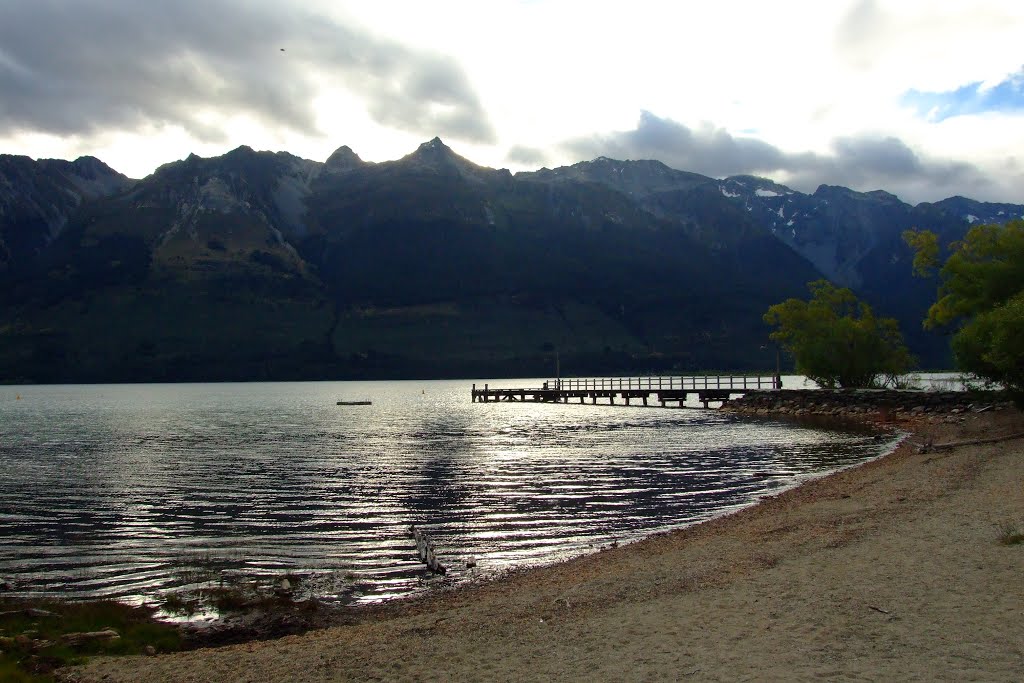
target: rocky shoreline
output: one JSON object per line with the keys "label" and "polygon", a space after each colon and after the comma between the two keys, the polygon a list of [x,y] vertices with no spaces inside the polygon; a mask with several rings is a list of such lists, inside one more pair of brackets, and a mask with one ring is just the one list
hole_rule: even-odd
{"label": "rocky shoreline", "polygon": [[724,404],[720,410],[737,415],[769,417],[796,418],[820,417],[861,422],[871,425],[894,426],[941,422],[951,424],[964,422],[969,414],[1012,408],[1014,404],[1007,393],[1000,391],[921,391],[876,389],[854,390],[833,390],[813,389],[783,390],[776,391],[760,390],[751,391]]}

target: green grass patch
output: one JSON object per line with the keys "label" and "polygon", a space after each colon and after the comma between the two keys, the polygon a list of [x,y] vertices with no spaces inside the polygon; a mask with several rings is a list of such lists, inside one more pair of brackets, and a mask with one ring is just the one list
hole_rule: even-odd
{"label": "green grass patch", "polygon": [[[120,655],[144,653],[149,646],[157,652],[178,651],[183,643],[175,626],[159,623],[153,619],[153,610],[128,606],[110,601],[73,603],[50,600],[0,600],[0,681],[51,681],[54,669],[82,662],[89,655]],[[119,637],[87,639],[73,643],[67,641],[68,634],[94,633],[107,630],[116,631]]]}
{"label": "green grass patch", "polygon": [[[279,574],[258,576],[247,573],[245,569],[249,558],[235,551],[215,553],[206,552],[185,554],[178,558],[172,569],[168,589],[155,598],[155,602],[159,617],[177,619],[184,618],[191,619],[197,616],[220,618],[255,611],[270,611],[293,608],[298,602],[319,601],[317,583],[302,573],[290,571]],[[332,593],[336,590],[334,578],[341,575],[339,571],[325,575],[329,585],[324,586],[324,591]]]}

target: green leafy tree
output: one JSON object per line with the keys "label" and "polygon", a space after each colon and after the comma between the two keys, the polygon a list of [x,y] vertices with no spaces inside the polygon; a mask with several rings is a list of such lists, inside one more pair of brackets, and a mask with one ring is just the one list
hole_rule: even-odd
{"label": "green leafy tree", "polygon": [[896,319],[876,317],[869,305],[859,300],[850,289],[838,288],[826,280],[819,280],[808,284],[812,296],[809,302],[793,298],[770,307],[764,317],[765,322],[777,328],[770,336],[794,357],[797,371],[825,387],[863,387],[875,385],[881,376],[891,380],[907,371],[914,361],[903,343]]}
{"label": "green leafy tree", "polygon": [[958,327],[951,342],[958,368],[990,381],[997,382],[1018,393],[1024,393],[1024,220],[1017,219],[1004,225],[987,224],[972,227],[962,241],[950,245],[950,253],[940,270],[938,239],[933,232],[913,230],[904,232],[904,239],[915,251],[914,269],[917,274],[928,276],[938,271],[940,281],[937,300],[930,308],[924,324],[927,329]]}

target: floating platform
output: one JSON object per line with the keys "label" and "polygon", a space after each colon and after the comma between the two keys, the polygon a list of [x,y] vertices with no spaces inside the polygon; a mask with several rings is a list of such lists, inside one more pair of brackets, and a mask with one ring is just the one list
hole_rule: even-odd
{"label": "floating platform", "polygon": [[372,401],[368,400],[347,401],[341,400],[342,401],[337,401],[337,405],[342,406],[353,406],[372,405]]}
{"label": "floating platform", "polygon": [[492,389],[486,383],[481,390],[474,384],[472,390],[472,402],[531,402],[568,403],[577,401],[582,404],[588,399],[594,404],[607,399],[609,405],[616,405],[617,398],[627,406],[637,399],[646,407],[652,398],[662,407],[683,407],[689,396],[694,394],[706,409],[710,402],[726,402],[732,398],[753,390],[771,390],[781,388],[781,379],[777,376],[708,376],[679,377],[579,378],[548,380],[539,388]]}

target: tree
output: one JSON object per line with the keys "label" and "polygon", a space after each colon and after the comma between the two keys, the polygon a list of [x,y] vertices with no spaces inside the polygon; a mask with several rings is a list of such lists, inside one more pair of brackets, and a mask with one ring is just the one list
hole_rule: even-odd
{"label": "tree", "polygon": [[949,256],[939,270],[939,250],[937,237],[929,231],[910,230],[904,233],[904,239],[915,251],[914,270],[918,275],[930,276],[937,270],[940,279],[937,300],[930,308],[924,326],[929,329],[957,327],[952,342],[955,361],[960,369],[1024,394],[1024,220],[1018,219],[1003,225],[987,224],[972,227],[962,241],[951,243]]}
{"label": "tree", "polygon": [[892,378],[904,373],[914,361],[904,345],[896,320],[889,318],[876,318],[870,306],[858,299],[850,289],[836,287],[825,279],[807,284],[813,297],[808,301],[792,298],[770,307],[764,317],[765,322],[778,328],[770,336],[794,357],[797,371],[825,387],[864,387],[874,385],[880,375]]}

